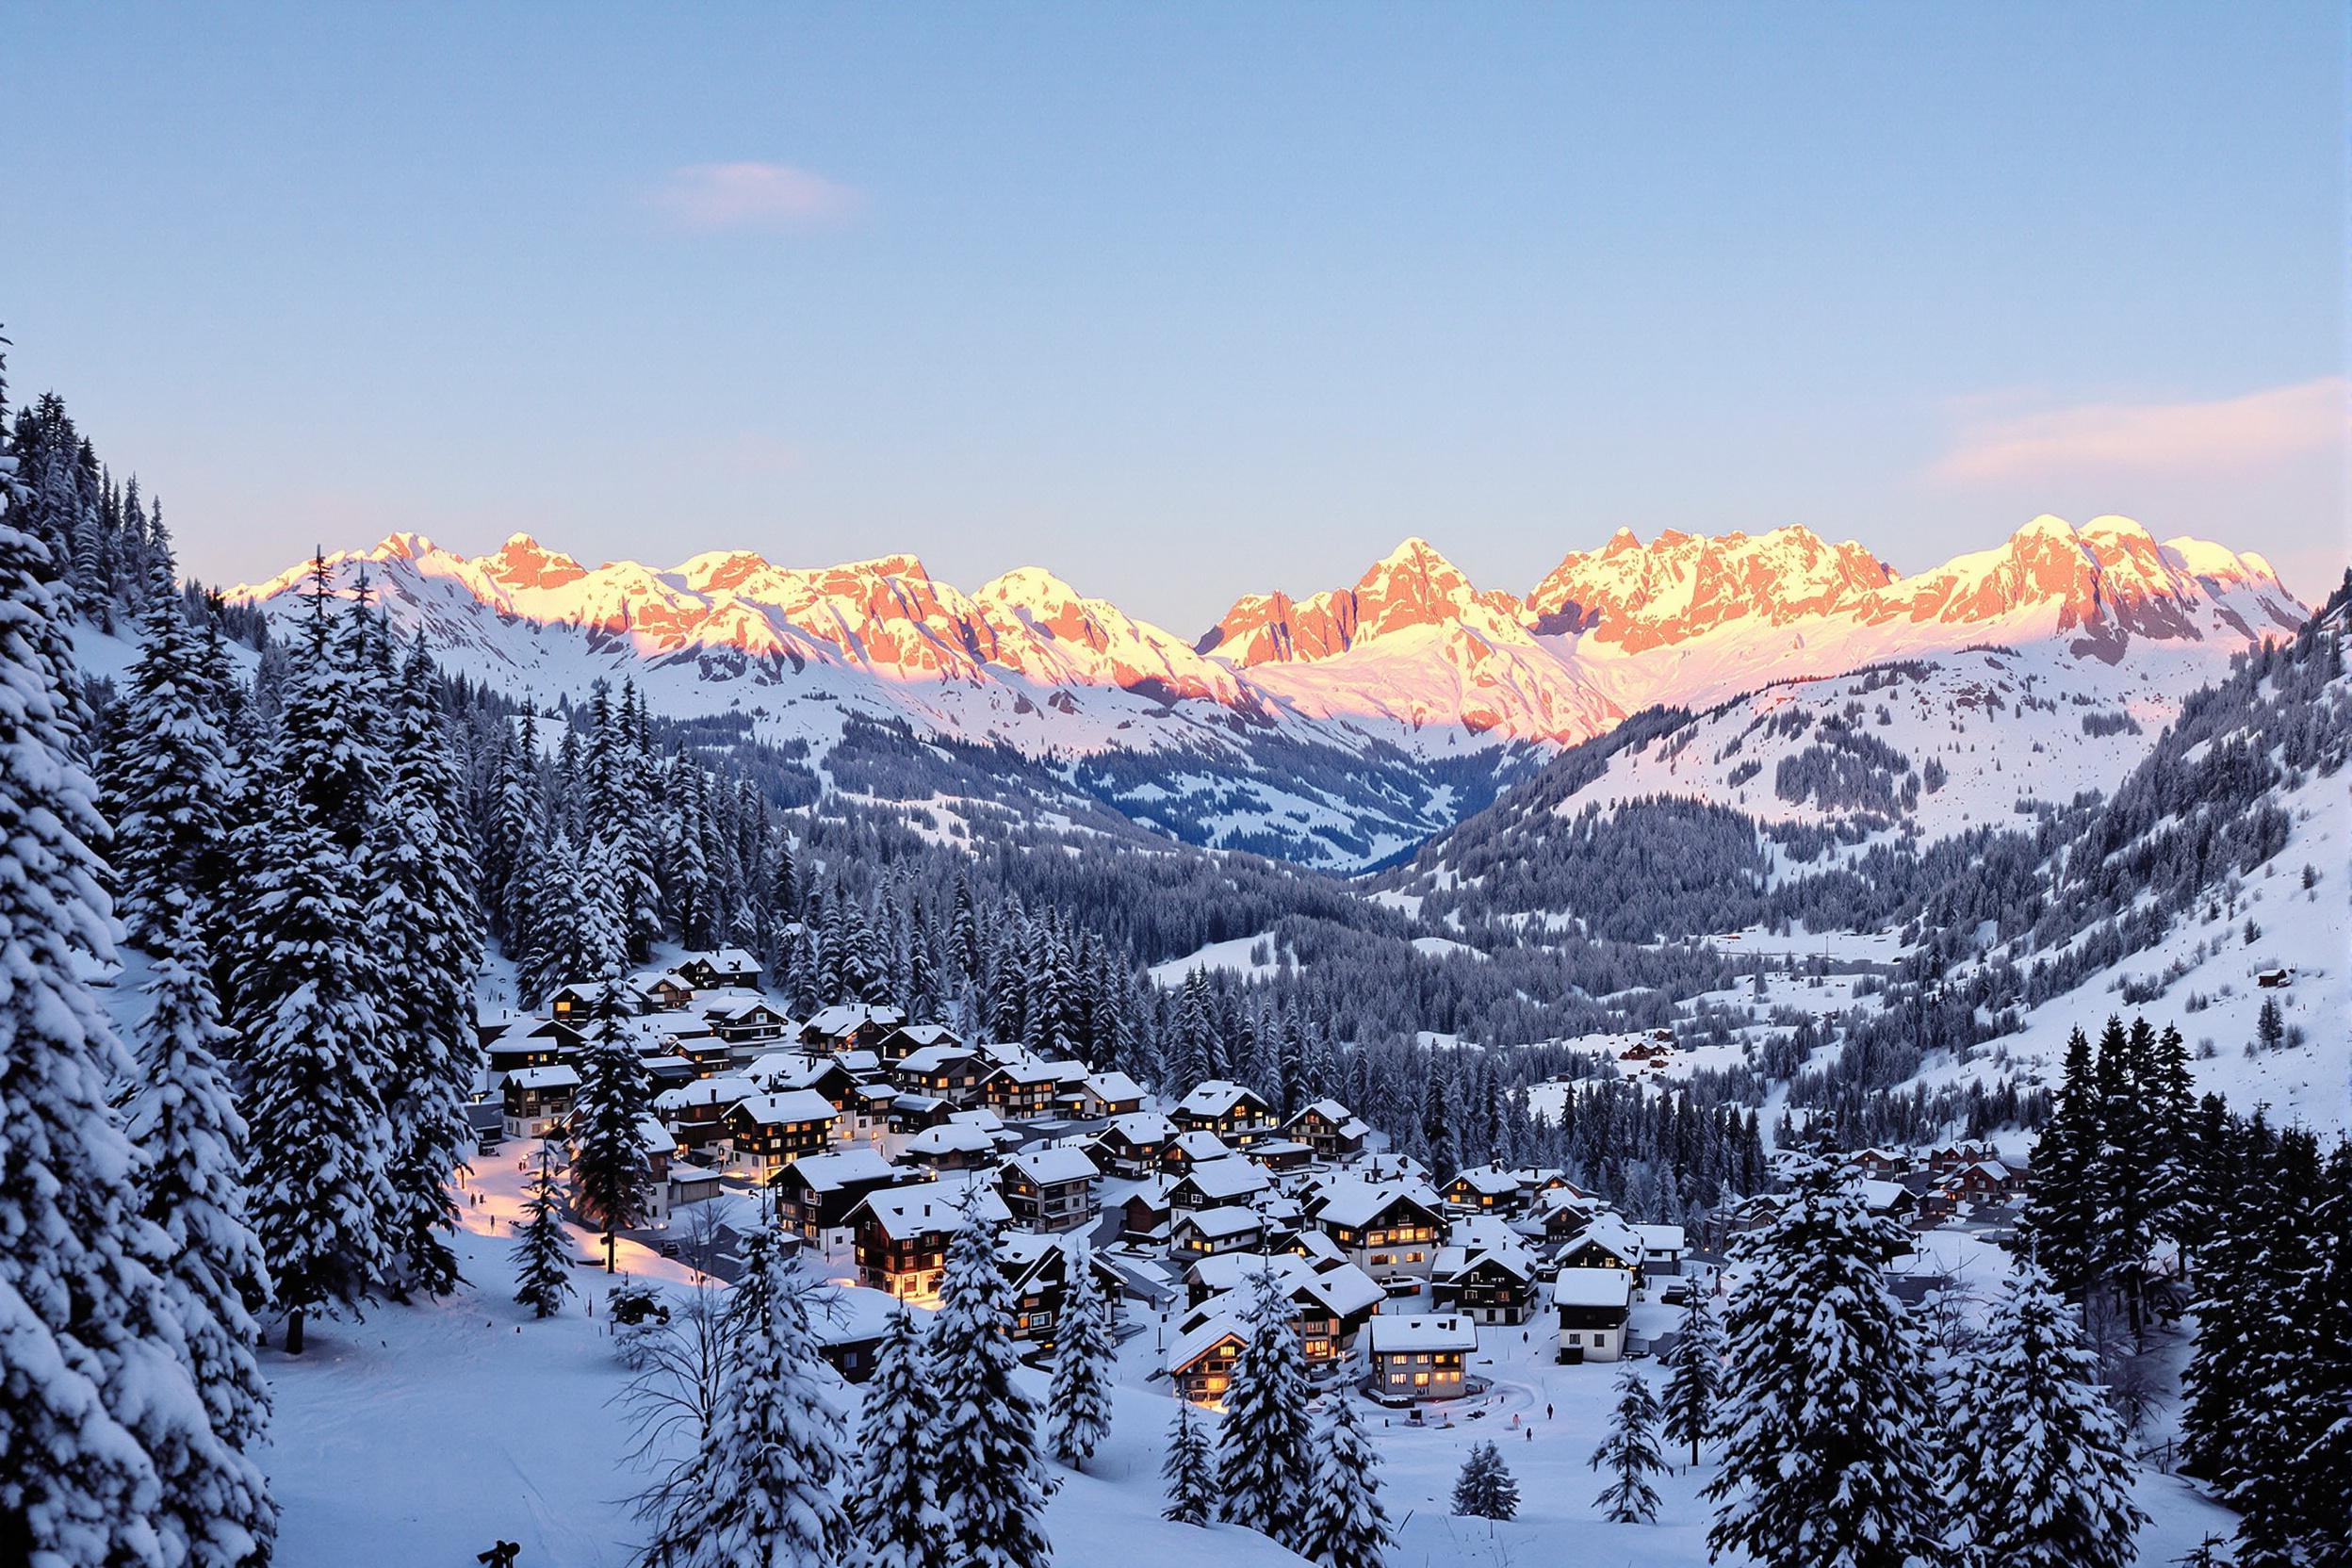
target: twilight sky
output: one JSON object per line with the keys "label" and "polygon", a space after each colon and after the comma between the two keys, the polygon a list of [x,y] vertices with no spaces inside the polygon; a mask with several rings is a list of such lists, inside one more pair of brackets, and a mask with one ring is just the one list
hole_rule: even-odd
{"label": "twilight sky", "polygon": [[1630,528],[1754,531],[1792,521],[1870,544],[1907,571],[1996,541],[2036,512],[2115,513],[2269,553],[2294,589],[2317,598],[2346,561],[2345,26],[2339,4],[2050,6],[1957,5],[922,7],[11,7],[0,18],[0,124],[12,155],[0,208],[0,300],[15,398],[59,389],[108,459],[161,491],[188,569],[212,581],[268,577],[301,553],[412,528],[473,552],[521,528],[591,561],[744,547],[797,565],[910,549],[963,585],[1030,562],[1186,634],[1244,590],[1347,582],[1408,532],[1428,535],[1482,584],[1524,591],[1564,552]]}

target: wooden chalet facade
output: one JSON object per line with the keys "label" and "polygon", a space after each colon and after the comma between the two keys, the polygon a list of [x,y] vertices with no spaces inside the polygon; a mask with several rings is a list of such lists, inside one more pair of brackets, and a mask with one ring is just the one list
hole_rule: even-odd
{"label": "wooden chalet facade", "polygon": [[1095,1188],[1102,1173],[1082,1148],[1064,1146],[1025,1150],[1003,1162],[998,1189],[1016,1225],[1039,1233],[1058,1233],[1090,1225],[1096,1217]]}
{"label": "wooden chalet facade", "polygon": [[806,1154],[821,1153],[829,1146],[837,1115],[830,1103],[812,1090],[790,1090],[783,1092],[750,1096],[726,1110],[722,1120],[729,1149],[729,1164],[735,1168],[765,1175]]}
{"label": "wooden chalet facade", "polygon": [[1365,1337],[1368,1369],[1367,1388],[1383,1398],[1418,1401],[1455,1398],[1466,1392],[1466,1367],[1477,1348],[1477,1330],[1468,1318],[1458,1313],[1423,1315],[1383,1315],[1371,1318]]}
{"label": "wooden chalet facade", "polygon": [[501,1091],[506,1136],[512,1137],[545,1137],[555,1132],[573,1113],[581,1081],[579,1072],[570,1066],[559,1064],[520,1069],[507,1075]]}
{"label": "wooden chalet facade", "polygon": [[1297,1111],[1280,1130],[1285,1137],[1307,1145],[1322,1162],[1332,1163],[1363,1152],[1369,1127],[1336,1100],[1324,1099],[1314,1102]]}
{"label": "wooden chalet facade", "polygon": [[1199,1085],[1175,1109],[1170,1117],[1180,1133],[1208,1132],[1238,1149],[1275,1133],[1279,1119],[1272,1106],[1252,1089],[1229,1081],[1214,1080]]}
{"label": "wooden chalet facade", "polygon": [[822,1253],[855,1244],[853,1215],[870,1193],[905,1184],[906,1175],[871,1149],[859,1148],[829,1152],[806,1154],[780,1168],[767,1183],[779,1226],[800,1236]]}

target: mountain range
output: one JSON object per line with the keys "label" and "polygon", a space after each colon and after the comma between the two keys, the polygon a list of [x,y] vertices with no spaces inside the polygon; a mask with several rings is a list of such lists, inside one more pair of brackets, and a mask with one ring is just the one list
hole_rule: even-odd
{"label": "mountain range", "polygon": [[[2075,702],[2107,704],[2160,727],[2180,695],[2226,670],[2229,655],[2301,625],[2307,611],[2261,556],[2186,537],[2159,542],[2131,519],[2101,516],[2080,528],[2042,515],[1997,546],[1907,578],[1858,543],[1831,544],[1800,526],[1754,534],[1617,533],[1597,549],[1572,552],[1525,595],[1479,587],[1425,539],[1409,539],[1345,588],[1245,594],[1207,632],[1188,642],[1031,566],[962,592],[906,554],[800,569],[743,550],[704,553],[665,568],[623,560],[592,566],[518,533],[490,554],[466,558],[411,532],[326,559],[342,593],[365,580],[401,629],[426,635],[446,665],[490,685],[547,701],[583,694],[594,680],[631,678],[669,715],[741,714],[762,739],[804,746],[819,770],[852,725],[882,725],[911,738],[972,747],[1173,837],[1349,871],[1397,858],[1567,747],[1653,706],[1706,708],[1772,685],[1996,645],[2050,676]],[[307,564],[226,596],[281,617],[296,612]]]}

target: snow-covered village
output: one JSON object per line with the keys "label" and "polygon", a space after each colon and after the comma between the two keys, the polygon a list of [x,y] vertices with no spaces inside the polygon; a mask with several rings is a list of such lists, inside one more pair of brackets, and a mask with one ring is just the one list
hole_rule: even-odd
{"label": "snow-covered village", "polygon": [[[453,12],[19,14],[20,103],[61,151],[28,162],[0,334],[0,1568],[1087,1568],[1131,1560],[1328,1568],[2330,1568],[2352,1564],[2352,586],[2345,378],[2290,311],[2269,349],[2249,299],[2341,300],[2340,209],[2308,274],[2293,222],[2318,178],[2238,186],[2352,109],[2333,10],[2001,13],[1935,4],[1888,14],[1573,8],[1468,18],[1370,8],[965,11]],[[1771,226],[1625,263],[1485,206],[1569,190],[1639,255],[1683,201],[1725,204],[1719,164],[1805,212],[1870,182],[1919,181],[1988,222],[2077,223],[2101,259],[1947,280],[1942,220],[1889,208],[1858,255]],[[1876,420],[1788,367],[1780,323],[1873,299],[1882,250],[1936,305],[1889,303]],[[2052,218],[2023,173],[2056,138],[2136,190],[2153,233],[2237,202],[2234,239],[2180,262],[2115,212]],[[2097,53],[2210,138],[2157,141],[2089,74],[1986,121],[2021,29],[2050,60]],[[1620,424],[1542,353],[1558,286],[1608,297],[1576,341],[1678,436]],[[211,298],[108,232],[82,190],[148,189]],[[1816,98],[1899,82],[1913,142],[1828,126],[1783,99],[1778,72]],[[1459,170],[1446,224],[1372,229],[1371,168],[1425,174]],[[91,82],[172,80],[149,135],[94,128]],[[1946,419],[1942,453],[1900,483],[1805,434],[1898,449]],[[2134,287],[2213,330],[2169,336],[2091,309]],[[1185,140],[1231,188],[1145,193]],[[1595,426],[1560,476],[1527,413]],[[787,142],[825,165],[710,160]],[[1438,345],[1476,319],[1477,376]]]}

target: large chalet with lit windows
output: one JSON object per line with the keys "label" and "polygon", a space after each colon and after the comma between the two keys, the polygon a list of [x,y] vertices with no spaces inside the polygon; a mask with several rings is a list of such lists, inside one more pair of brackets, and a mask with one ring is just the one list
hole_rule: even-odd
{"label": "large chalet with lit windows", "polygon": [[1224,1080],[1211,1080],[1199,1086],[1180,1102],[1170,1117],[1181,1133],[1208,1132],[1236,1148],[1273,1135],[1280,1120],[1271,1105],[1250,1087]]}

